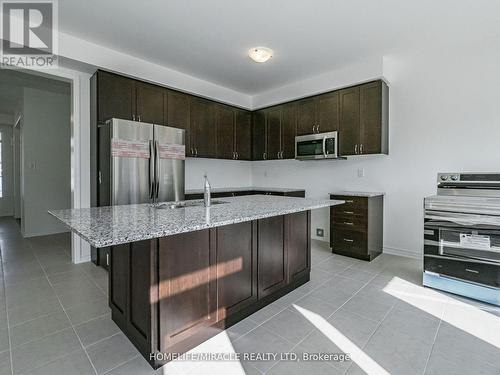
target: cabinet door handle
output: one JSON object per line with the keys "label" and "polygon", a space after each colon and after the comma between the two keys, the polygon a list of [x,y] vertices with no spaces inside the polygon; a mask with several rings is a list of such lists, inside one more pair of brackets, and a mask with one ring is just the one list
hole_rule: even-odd
{"label": "cabinet door handle", "polygon": [[196,147],[195,150],[195,156],[198,156],[198,152]]}
{"label": "cabinet door handle", "polygon": [[239,154],[240,153],[236,152],[236,159],[239,159]]}
{"label": "cabinet door handle", "polygon": [[136,119],[135,114],[133,114],[132,117],[133,121],[137,120]]}
{"label": "cabinet door handle", "polygon": [[354,225],[353,222],[344,222],[343,224],[351,226]]}
{"label": "cabinet door handle", "polygon": [[266,160],[266,152],[264,152],[263,155],[263,159]]}
{"label": "cabinet door handle", "polygon": [[346,214],[347,214],[351,215],[355,213],[352,211],[342,211]]}
{"label": "cabinet door handle", "polygon": [[354,203],[354,201],[352,200],[345,200],[346,203]]}
{"label": "cabinet door handle", "polygon": [[354,148],[355,152],[355,154],[358,154],[358,145],[356,144]]}
{"label": "cabinet door handle", "polygon": [[137,118],[140,123],[141,119],[141,118],[139,114]]}
{"label": "cabinet door handle", "polygon": [[345,238],[343,240],[346,242],[350,242],[350,243],[354,242],[354,240]]}
{"label": "cabinet door handle", "polygon": [[360,154],[363,154],[363,144],[360,144]]}

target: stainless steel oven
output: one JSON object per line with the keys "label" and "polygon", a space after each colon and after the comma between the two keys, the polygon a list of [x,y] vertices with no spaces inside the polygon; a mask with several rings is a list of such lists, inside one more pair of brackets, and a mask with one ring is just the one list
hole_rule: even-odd
{"label": "stainless steel oven", "polygon": [[295,136],[295,158],[299,160],[337,159],[339,159],[338,150],[338,131],[333,132]]}
{"label": "stainless steel oven", "polygon": [[424,285],[482,300],[500,306],[500,174],[488,173],[463,174],[456,173],[452,174],[438,174],[438,194],[424,199]]}

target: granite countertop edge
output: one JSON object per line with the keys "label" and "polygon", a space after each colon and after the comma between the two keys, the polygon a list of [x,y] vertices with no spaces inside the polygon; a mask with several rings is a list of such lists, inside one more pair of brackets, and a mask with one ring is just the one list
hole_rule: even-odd
{"label": "granite countertop edge", "polygon": [[[345,203],[344,201],[338,200],[317,200],[317,203],[305,203],[296,207],[283,208],[272,211],[256,214],[238,217],[233,217],[226,220],[218,220],[214,222],[207,222],[197,225],[179,225],[175,228],[170,230],[152,230],[145,233],[138,232],[125,236],[114,236],[110,233],[110,238],[105,238],[97,234],[94,236],[88,233],[92,230],[81,230],[80,227],[71,223],[71,219],[66,219],[62,213],[65,212],[76,211],[74,210],[50,210],[49,214],[53,216],[59,220],[73,232],[89,243],[93,247],[99,248],[118,245],[133,242],[157,238],[211,228],[256,220],[261,219],[317,209],[324,208]],[[295,199],[306,199],[304,198],[292,198]]]}

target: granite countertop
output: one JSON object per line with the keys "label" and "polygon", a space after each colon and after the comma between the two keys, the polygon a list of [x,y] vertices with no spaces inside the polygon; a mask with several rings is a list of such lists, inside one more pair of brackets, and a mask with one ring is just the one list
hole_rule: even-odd
{"label": "granite countertop", "polygon": [[354,196],[361,197],[369,197],[384,196],[386,192],[377,192],[349,191],[335,191],[337,192],[332,192],[329,194],[336,195]]}
{"label": "granite countertop", "polygon": [[[281,192],[287,193],[286,192],[302,191],[306,189],[285,188],[267,187],[225,187],[223,188],[211,188],[212,193],[234,192],[245,191],[262,191]],[[203,187],[198,189],[187,189],[184,194],[199,194],[204,192]]]}
{"label": "granite countertop", "polygon": [[265,195],[252,195],[248,196],[221,198],[212,200],[227,202],[222,204],[216,204],[207,209],[203,205],[201,200],[188,201],[189,203],[200,202],[201,206],[189,206],[182,208],[155,208],[147,204],[99,207],[79,209],[55,210],[48,212],[59,219],[73,231],[95,247],[106,247],[135,241],[144,240],[209,228],[315,209],[343,204],[341,200],[325,200]]}

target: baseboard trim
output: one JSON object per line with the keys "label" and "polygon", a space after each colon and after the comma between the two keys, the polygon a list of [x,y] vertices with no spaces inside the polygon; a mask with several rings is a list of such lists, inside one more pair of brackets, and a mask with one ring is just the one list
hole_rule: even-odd
{"label": "baseboard trim", "polygon": [[74,262],[74,264],[77,264],[89,262],[91,261],[91,257],[89,255],[88,257],[82,258],[81,258],[77,261]]}
{"label": "baseboard trim", "polygon": [[422,259],[423,255],[410,250],[391,247],[384,247],[383,249],[383,253],[392,255],[396,255],[415,259]]}

